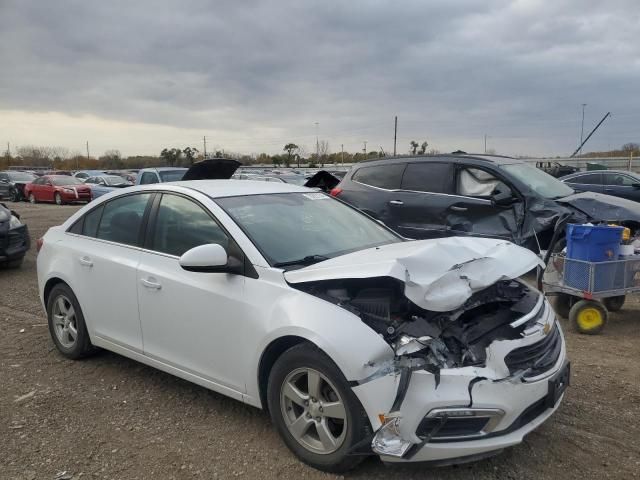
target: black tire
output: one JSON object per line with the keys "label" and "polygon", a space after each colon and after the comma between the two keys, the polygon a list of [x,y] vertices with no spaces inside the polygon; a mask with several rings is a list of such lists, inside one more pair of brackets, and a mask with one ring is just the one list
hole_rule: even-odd
{"label": "black tire", "polygon": [[20,257],[22,258],[12,260],[7,262],[6,265],[7,268],[14,269],[20,268],[23,262],[24,257]]}
{"label": "black tire", "polygon": [[622,309],[626,299],[625,294],[620,296],[616,296],[603,299],[603,303],[607,310],[611,312],[616,312]]}
{"label": "black tire", "polygon": [[555,298],[555,300],[553,304],[555,312],[557,313],[557,315],[563,318],[568,318],[570,310],[572,306],[576,300],[573,296],[566,294],[558,294]]}
{"label": "black tire", "polygon": [[[91,343],[84,319],[82,311],[75,295],[69,286],[60,282],[52,288],[47,301],[47,311],[49,331],[52,339],[57,348],[61,354],[70,359],[79,359],[87,356],[95,352],[95,348]],[[69,306],[72,306],[75,314],[73,324],[76,331],[76,337],[74,342],[69,344],[63,344],[56,330],[57,319],[54,318],[56,303],[61,300]]]}
{"label": "black tire", "polygon": [[608,319],[608,312],[602,303],[592,300],[581,300],[572,305],[569,315],[569,319],[575,330],[582,334],[595,335],[600,333],[604,328]]}
{"label": "black tire", "polygon": [[[361,440],[371,434],[369,421],[359,401],[349,386],[342,372],[326,354],[312,344],[304,343],[295,346],[283,353],[274,364],[270,373],[267,393],[268,407],[273,423],[287,446],[301,461],[319,470],[335,473],[345,472],[355,467],[362,461],[363,457],[347,453]],[[305,369],[311,369],[317,371],[328,380],[325,384],[330,390],[334,387],[344,408],[346,424],[339,424],[338,428],[342,428],[343,436],[339,448],[330,453],[316,453],[302,444],[290,432],[285,419],[285,406],[281,401],[281,389],[288,377],[296,372]],[[318,432],[312,416],[310,422],[311,428]],[[295,406],[308,412],[312,407]],[[315,404],[322,403],[322,399],[317,399]],[[326,422],[324,415],[321,421]],[[287,410],[292,411],[291,406]]]}
{"label": "black tire", "polygon": [[60,194],[56,192],[54,195],[54,200],[57,205],[63,205],[64,203]]}
{"label": "black tire", "polygon": [[30,193],[28,199],[31,204],[34,204],[38,203],[38,202],[34,194],[32,193]]}
{"label": "black tire", "polygon": [[17,189],[12,189],[10,192],[10,200],[15,203],[20,202],[21,198],[20,199],[20,194]]}

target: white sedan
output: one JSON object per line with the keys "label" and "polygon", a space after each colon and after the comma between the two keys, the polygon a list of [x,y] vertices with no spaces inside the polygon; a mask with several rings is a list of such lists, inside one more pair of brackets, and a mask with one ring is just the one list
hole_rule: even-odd
{"label": "white sedan", "polygon": [[452,463],[488,456],[519,442],[557,409],[569,380],[563,333],[549,304],[539,292],[515,279],[540,263],[533,253],[502,240],[451,237],[437,240],[407,241],[352,207],[319,192],[285,183],[220,180],[208,180],[149,185],[106,194],[77,212],[62,225],[50,229],[38,243],[38,288],[55,345],[62,354],[74,360],[88,355],[100,346],[268,411],[285,444],[302,460],[318,469],[337,472],[351,469],[367,454],[379,455],[386,462],[442,461]]}

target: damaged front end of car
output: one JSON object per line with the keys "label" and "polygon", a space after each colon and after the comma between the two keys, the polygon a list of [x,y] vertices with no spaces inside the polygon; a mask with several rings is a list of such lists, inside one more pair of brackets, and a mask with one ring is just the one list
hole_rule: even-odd
{"label": "damaged front end of car", "polygon": [[[375,431],[360,453],[374,452],[387,461],[426,460],[461,457],[497,450],[521,441],[522,436],[546,419],[556,407],[569,379],[562,377],[558,388],[550,388],[550,378],[564,375],[565,349],[563,336],[552,309],[541,293],[516,279],[541,263],[534,254],[512,244],[495,240],[450,238],[437,241],[424,241],[424,246],[390,262],[384,257],[381,269],[372,268],[369,260],[362,270],[383,275],[336,278],[341,266],[319,264],[315,276],[303,271],[292,273],[291,280],[308,279],[292,286],[348,310],[381,336],[391,346],[393,357],[368,361],[363,378],[351,381],[352,388],[363,404]],[[502,434],[507,441],[490,442],[467,449],[462,442],[493,438]],[[446,266],[453,256],[460,260]]]}

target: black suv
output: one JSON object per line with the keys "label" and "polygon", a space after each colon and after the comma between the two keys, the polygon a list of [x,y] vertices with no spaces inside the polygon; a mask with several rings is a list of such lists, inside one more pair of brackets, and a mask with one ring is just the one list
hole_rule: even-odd
{"label": "black suv", "polygon": [[507,239],[536,251],[549,249],[556,222],[561,219],[578,223],[587,222],[611,221],[628,226],[634,231],[640,229],[640,204],[627,200],[590,192],[577,193],[571,188],[528,162],[506,157],[464,154],[438,155],[440,156],[405,157],[359,162],[330,193],[336,197],[353,205],[384,223],[407,238],[421,239],[455,235],[484,236]]}
{"label": "black suv", "polygon": [[20,221],[20,217],[15,211],[11,210],[4,204],[0,202],[0,266],[19,267],[22,263],[24,257],[30,246],[30,239],[27,226]]}

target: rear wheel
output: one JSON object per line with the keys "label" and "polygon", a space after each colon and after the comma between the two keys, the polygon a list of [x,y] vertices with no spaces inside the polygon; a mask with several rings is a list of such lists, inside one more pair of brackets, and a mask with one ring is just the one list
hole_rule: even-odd
{"label": "rear wheel", "polygon": [[554,305],[554,309],[556,313],[560,316],[564,318],[568,318],[570,310],[572,306],[575,302],[576,298],[570,295],[560,293],[555,298]]}
{"label": "rear wheel", "polygon": [[64,283],[54,286],[48,298],[47,307],[48,323],[50,334],[58,350],[65,356],[71,359],[78,359],[93,353],[95,349],[91,343],[82,312],[76,297],[70,287]]}
{"label": "rear wheel", "polygon": [[603,301],[604,306],[611,312],[616,312],[622,309],[626,299],[626,295],[620,295],[622,296],[617,296],[606,298]]}
{"label": "rear wheel", "polygon": [[279,433],[290,450],[304,462],[318,469],[331,472],[345,472],[360,463],[363,457],[348,455],[353,446],[370,433],[370,428],[365,412],[341,372],[326,354],[314,346],[306,343],[293,347],[280,356],[272,368],[269,379],[267,395],[270,415]]}
{"label": "rear wheel", "polygon": [[12,189],[10,193],[10,200],[13,202],[19,202],[20,200],[20,195],[17,189]]}
{"label": "rear wheel", "polygon": [[572,305],[569,315],[569,319],[576,330],[580,333],[594,335],[600,333],[604,328],[608,319],[608,313],[606,308],[599,302],[591,300],[581,300]]}
{"label": "rear wheel", "polygon": [[29,197],[29,202],[32,204],[36,204],[37,202],[36,198],[33,193],[30,193],[28,199]]}

